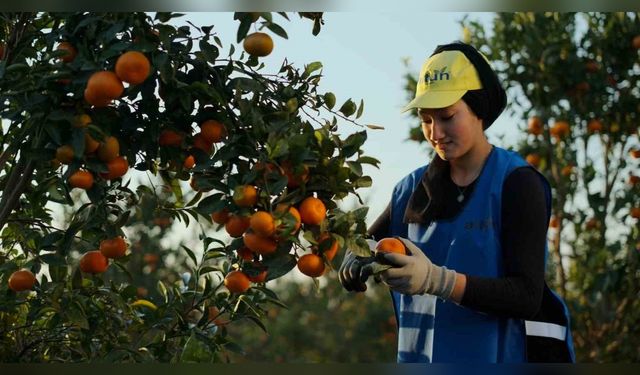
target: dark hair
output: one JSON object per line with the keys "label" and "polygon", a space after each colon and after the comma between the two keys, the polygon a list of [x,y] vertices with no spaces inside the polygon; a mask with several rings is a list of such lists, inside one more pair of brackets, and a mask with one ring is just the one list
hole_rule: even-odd
{"label": "dark hair", "polygon": [[461,51],[474,66],[478,73],[483,88],[478,90],[469,90],[462,98],[476,116],[483,120],[483,126],[485,130],[494,122],[506,107],[506,93],[501,84],[495,72],[484,58],[473,46],[459,41],[451,43],[437,46],[431,56],[441,52],[454,50]]}

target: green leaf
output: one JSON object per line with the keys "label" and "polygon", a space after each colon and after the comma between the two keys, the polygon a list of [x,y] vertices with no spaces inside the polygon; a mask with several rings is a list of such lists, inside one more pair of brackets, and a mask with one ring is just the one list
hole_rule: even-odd
{"label": "green leaf", "polygon": [[348,117],[352,115],[356,110],[356,106],[354,102],[350,99],[348,99],[341,107],[339,110],[344,116]]}
{"label": "green leaf", "polygon": [[323,97],[326,105],[329,109],[331,109],[335,106],[336,102],[336,96],[332,93],[330,92],[326,92]]}
{"label": "green leaf", "polygon": [[241,22],[238,28],[237,35],[237,43],[240,43],[246,36],[253,22],[252,22],[250,17],[242,17]]}
{"label": "green leaf", "polygon": [[373,165],[373,166],[378,167],[379,162],[380,164],[379,160],[375,159],[376,158],[365,156],[363,156],[359,158],[356,161],[362,164],[366,164]]}
{"label": "green leaf", "polygon": [[344,145],[342,151],[341,149],[341,154],[344,158],[348,158],[360,150],[361,146],[363,145],[367,138],[366,131],[356,133],[352,134],[344,141]]}
{"label": "green leaf", "polygon": [[323,66],[321,62],[313,62],[305,66],[305,70],[302,75],[303,80],[304,79],[310,76],[311,73],[322,68]]}
{"label": "green leaf", "polygon": [[262,263],[268,268],[267,280],[271,280],[276,279],[286,274],[290,271],[295,267],[297,263],[295,257],[291,254],[286,254],[286,255],[269,258],[264,259]]}
{"label": "green leaf", "polygon": [[372,185],[372,181],[371,177],[367,176],[364,176],[355,181],[355,186],[358,188],[365,187],[369,187]]}
{"label": "green leaf", "polygon": [[183,348],[182,352],[180,356],[180,362],[193,363],[203,363],[212,362],[214,357],[208,346],[203,342],[199,340],[195,332],[193,332],[185,344]]}
{"label": "green leaf", "polygon": [[359,177],[361,177],[363,172],[361,164],[357,162],[349,161],[347,163],[352,173]]}
{"label": "green leaf", "polygon": [[287,33],[286,32],[282,27],[275,23],[269,23],[268,25],[267,23],[267,28],[273,32],[277,35],[285,39],[288,39]]}
{"label": "green leaf", "polygon": [[361,100],[360,105],[357,112],[356,117],[356,119],[361,117],[361,116],[363,113],[364,107],[364,103],[362,99]]}
{"label": "green leaf", "polygon": [[65,314],[70,323],[82,329],[89,330],[89,324],[87,318],[81,308],[77,303],[72,303],[68,305],[65,309]]}
{"label": "green leaf", "polygon": [[222,199],[224,194],[219,193],[215,193],[201,200],[198,205],[198,211],[204,214],[211,214],[215,212],[219,211],[226,206],[227,202]]}
{"label": "green leaf", "polygon": [[181,245],[181,246],[187,253],[190,258],[194,263],[194,267],[195,266],[199,265],[196,257],[192,250],[185,246],[186,245]]}
{"label": "green leaf", "polygon": [[216,60],[219,55],[219,51],[218,48],[212,45],[207,41],[203,39],[201,39],[199,43],[200,50],[203,52],[208,62],[212,63]]}
{"label": "green leaf", "polygon": [[168,292],[166,287],[162,281],[158,281],[157,288],[157,289],[160,294],[164,299],[164,304],[168,303]]}

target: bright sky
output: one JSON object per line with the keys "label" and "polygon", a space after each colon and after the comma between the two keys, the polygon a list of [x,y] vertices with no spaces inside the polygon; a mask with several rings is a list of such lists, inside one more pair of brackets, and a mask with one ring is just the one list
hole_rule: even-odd
{"label": "bright sky", "polygon": [[[405,140],[412,121],[408,114],[401,114],[400,110],[406,103],[402,77],[406,70],[403,63],[403,58],[409,58],[412,69],[417,74],[420,66],[438,44],[446,43],[462,38],[462,30],[459,21],[464,17],[465,13],[427,13],[399,11],[395,12],[330,12],[324,14],[325,23],[319,35],[315,37],[311,34],[312,22],[295,14],[289,14],[290,22],[274,12],[274,21],[285,28],[290,38],[286,40],[268,31],[274,39],[275,44],[274,53],[260,60],[267,66],[265,72],[276,72],[285,58],[301,68],[306,64],[316,61],[322,61],[324,68],[319,92],[332,91],[337,95],[337,109],[346,99],[351,98],[358,104],[362,98],[365,103],[364,115],[357,122],[384,126],[385,130],[368,130],[369,137],[364,146],[365,153],[381,160],[381,169],[365,168],[365,172],[373,178],[373,187],[361,190],[361,195],[371,208],[367,220],[370,224],[384,209],[389,200],[393,187],[398,180],[427,161],[425,147]],[[186,19],[199,26],[214,24],[226,50],[229,44],[234,42],[239,21],[234,21],[232,13],[190,13],[175,22],[183,23]],[[490,129],[489,136],[506,133],[512,123],[505,113]],[[345,135],[362,129],[345,121],[339,131]],[[470,18],[489,23],[493,13],[472,13]],[[511,126],[511,136],[515,140],[515,126]],[[347,201],[345,208],[357,202]]]}

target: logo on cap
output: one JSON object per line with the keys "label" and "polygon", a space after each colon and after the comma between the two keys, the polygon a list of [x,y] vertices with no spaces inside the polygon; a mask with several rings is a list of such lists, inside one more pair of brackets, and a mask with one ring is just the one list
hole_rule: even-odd
{"label": "logo on cap", "polygon": [[425,75],[424,76],[424,80],[425,84],[429,84],[432,82],[444,80],[450,80],[450,75],[447,71],[446,65],[443,69],[439,70],[435,70],[433,71],[433,75],[432,77],[432,72],[427,71]]}

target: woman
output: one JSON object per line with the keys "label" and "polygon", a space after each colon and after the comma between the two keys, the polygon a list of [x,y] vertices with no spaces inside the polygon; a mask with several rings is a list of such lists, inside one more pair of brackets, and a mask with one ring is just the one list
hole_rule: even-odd
{"label": "woman", "polygon": [[[409,255],[385,254],[384,261],[394,266],[380,274],[382,281],[390,287],[399,328],[398,341],[398,362],[574,362],[574,355],[569,324],[569,315],[564,302],[547,287],[544,278],[547,249],[546,242],[551,200],[550,188],[547,180],[517,154],[491,145],[483,133],[506,107],[506,95],[496,75],[483,55],[467,44],[457,42],[437,47],[422,67],[414,99],[404,108],[418,110],[424,135],[436,152],[432,161],[404,178],[395,186],[390,204],[369,230],[374,240],[392,236],[402,239]],[[347,253],[338,273],[342,284],[348,291],[364,291],[366,280],[371,273],[370,260]]]}

